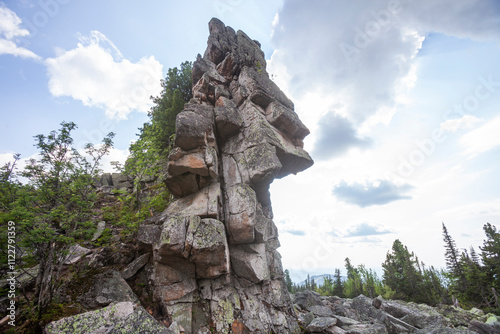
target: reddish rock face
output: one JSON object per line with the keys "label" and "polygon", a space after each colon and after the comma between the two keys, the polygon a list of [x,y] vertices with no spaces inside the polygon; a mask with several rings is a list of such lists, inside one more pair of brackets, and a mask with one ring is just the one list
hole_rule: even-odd
{"label": "reddish rock face", "polygon": [[209,332],[226,333],[248,333],[261,332],[294,333],[300,332],[289,296],[284,283],[280,256],[276,249],[279,245],[277,229],[273,222],[268,189],[273,179],[300,172],[314,163],[303,147],[303,140],[309,131],[294,112],[294,105],[269,77],[266,71],[266,61],[259,44],[240,31],[236,32],[215,18],[209,22],[210,35],[204,57],[199,56],[193,65],[193,98],[176,118],[175,148],[170,152],[166,184],[172,194],[178,197],[160,217],[161,229],[156,239],[149,236],[151,228],[141,227],[140,236],[143,243],[149,242],[153,249],[156,269],[155,284],[156,298],[167,312],[170,318],[183,326],[187,333]]}

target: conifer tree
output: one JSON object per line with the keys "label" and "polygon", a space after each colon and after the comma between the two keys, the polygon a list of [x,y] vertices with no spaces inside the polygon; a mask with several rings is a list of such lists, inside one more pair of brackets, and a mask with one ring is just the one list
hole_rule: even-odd
{"label": "conifer tree", "polygon": [[483,243],[483,246],[480,248],[482,252],[481,256],[484,264],[486,279],[489,283],[488,289],[490,289],[489,293],[488,304],[493,308],[500,311],[500,302],[499,298],[500,288],[500,233],[494,226],[489,223],[482,226],[487,238]]}
{"label": "conifer tree", "polygon": [[342,281],[340,269],[335,269],[334,282],[334,288],[332,294],[334,295],[342,298],[344,295],[343,291],[344,289],[344,285]]}
{"label": "conifer tree", "polygon": [[293,283],[291,279],[290,274],[287,268],[284,272],[284,277],[285,283],[287,287],[287,290],[291,293],[293,293]]}
{"label": "conifer tree", "polygon": [[168,194],[166,188],[163,184],[168,155],[173,144],[176,126],[176,116],[183,110],[184,104],[192,98],[192,85],[191,81],[192,63],[186,61],[180,65],[180,70],[176,67],[169,69],[165,79],[161,80],[162,91],[160,95],[152,98],[154,104],[148,113],[149,119],[139,130],[138,139],[129,148],[130,154],[124,166],[117,164],[116,168],[127,176],[134,185],[135,201],[127,205],[139,210],[147,200],[140,196],[143,186],[142,179],[156,179],[159,193]]}
{"label": "conifer tree", "polygon": [[445,254],[446,264],[448,269],[455,277],[462,278],[464,277],[463,270],[460,261],[461,256],[459,250],[458,250],[455,242],[448,232],[448,231],[443,221],[442,225],[443,235],[443,240],[445,243]]}
{"label": "conifer tree", "polygon": [[423,302],[423,293],[422,288],[423,276],[419,266],[418,261],[414,253],[409,251],[399,240],[395,240],[392,247],[392,252],[387,252],[386,260],[382,265],[384,271],[383,276],[384,283],[396,292],[396,297],[406,300],[411,300],[419,302]]}
{"label": "conifer tree", "polygon": [[363,283],[358,269],[353,266],[349,258],[345,258],[345,266],[347,273],[347,279],[344,285],[344,295],[349,298],[353,298],[358,296],[363,293]]}

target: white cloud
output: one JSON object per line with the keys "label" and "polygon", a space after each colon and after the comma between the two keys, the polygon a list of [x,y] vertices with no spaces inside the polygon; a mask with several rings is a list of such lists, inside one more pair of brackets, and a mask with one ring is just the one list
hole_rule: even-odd
{"label": "white cloud", "polygon": [[315,2],[314,6],[299,0],[285,2],[274,27],[273,40],[279,52],[274,60],[283,64],[290,79],[289,89],[295,101],[311,91],[319,91],[326,95],[336,95],[338,105],[343,109],[342,115],[361,127],[360,133],[369,134],[372,128],[378,124],[388,125],[401,106],[409,103],[408,94],[418,81],[417,55],[427,34],[434,33],[480,40],[500,40],[500,23],[497,18],[500,10],[493,0],[485,0],[479,7],[476,0],[465,0],[458,3],[450,0],[416,2],[412,1],[363,0],[350,2],[336,0]]}
{"label": "white cloud", "polygon": [[116,148],[112,148],[109,153],[109,154],[103,157],[100,168],[106,173],[110,173],[117,172],[110,163],[117,161],[121,163],[123,166],[129,154],[128,149],[122,150]]}
{"label": "white cloud", "polygon": [[9,9],[2,3],[0,3],[0,34],[4,36],[7,39],[12,39],[19,36],[24,36],[29,35],[29,31],[20,27],[22,22],[20,18],[14,12]]}
{"label": "white cloud", "polygon": [[41,58],[28,49],[18,46],[16,38],[30,35],[29,34],[29,30],[21,28],[22,20],[11,10],[2,3],[0,3],[0,55],[4,54],[8,54],[20,57],[38,60]]}
{"label": "white cloud", "polygon": [[463,117],[456,119],[447,120],[441,123],[440,126],[441,130],[451,132],[455,132],[461,129],[467,129],[472,127],[477,123],[481,121],[480,119],[474,116],[470,115],[464,115]]}
{"label": "white cloud", "polygon": [[478,128],[464,135],[460,138],[459,142],[464,149],[464,153],[472,157],[476,155],[490,150],[500,145],[500,136],[498,135],[500,132],[500,117],[497,117]]}
{"label": "white cloud", "polygon": [[2,167],[6,164],[10,162],[12,163],[14,160],[13,155],[14,157],[14,153],[0,153],[0,167]]}
{"label": "white cloud", "polygon": [[406,199],[411,199],[411,196],[405,195],[405,193],[413,189],[414,187],[408,184],[398,185],[388,180],[376,180],[375,182],[369,183],[357,183],[348,184],[347,182],[343,181],[335,185],[332,191],[333,195],[337,197],[341,201],[359,206],[360,207],[366,207],[376,205],[384,205],[396,201]]}
{"label": "white cloud", "polygon": [[68,51],[62,51],[56,57],[47,59],[46,63],[49,77],[49,90],[55,97],[68,96],[80,101],[85,105],[104,109],[109,117],[125,119],[132,111],[147,112],[151,105],[150,96],[158,96],[161,91],[160,81],[162,77],[162,71],[163,67],[153,56],[141,58],[138,62],[134,63],[124,58],[114,44],[100,32],[93,31],[90,36],[82,37],[76,48]]}
{"label": "white cloud", "polygon": [[366,237],[375,235],[386,234],[392,233],[393,232],[389,229],[385,228],[384,226],[371,224],[369,223],[363,222],[363,223],[355,225],[356,226],[351,227],[345,236],[346,237]]}

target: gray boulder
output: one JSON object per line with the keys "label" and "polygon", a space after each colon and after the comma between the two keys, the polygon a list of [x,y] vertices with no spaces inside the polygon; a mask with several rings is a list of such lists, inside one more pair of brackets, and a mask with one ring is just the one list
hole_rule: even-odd
{"label": "gray boulder", "polygon": [[148,263],[150,256],[149,252],[140,256],[128,265],[121,273],[122,278],[126,280],[131,278],[132,277],[143,267]]}
{"label": "gray boulder", "polygon": [[335,326],[337,321],[335,318],[325,317],[318,317],[313,320],[306,328],[306,332],[311,333],[320,333],[325,332],[330,328]]}
{"label": "gray boulder", "polygon": [[469,330],[470,330],[477,333],[484,334],[500,334],[500,325],[492,325],[485,323],[483,323],[477,320],[472,320],[469,326]]}
{"label": "gray boulder", "polygon": [[68,333],[66,334],[91,333],[97,334],[106,333],[110,334],[127,333],[147,333],[170,334],[175,334],[175,332],[165,327],[156,321],[143,307],[129,301],[117,303],[98,310],[80,314],[49,323],[43,331],[47,334],[59,334]]}
{"label": "gray boulder", "polygon": [[68,253],[64,259],[64,264],[69,265],[73,264],[77,262],[85,256],[91,253],[93,251],[77,244],[74,245],[73,245],[69,248]]}
{"label": "gray boulder", "polygon": [[78,276],[69,281],[64,283],[58,292],[58,298],[63,302],[78,302],[85,310],[94,310],[108,305],[112,303],[129,301],[135,303],[139,303],[138,299],[130,287],[117,271],[104,269],[101,273],[93,271]]}
{"label": "gray boulder", "polygon": [[308,310],[310,306],[324,306],[324,304],[318,293],[309,290],[305,290],[305,291],[299,293],[295,295],[295,298],[294,303],[301,307],[300,308],[304,310]]}
{"label": "gray boulder", "polygon": [[102,234],[105,229],[106,225],[106,223],[105,221],[101,221],[97,224],[97,228],[91,240],[92,242],[97,240]]}

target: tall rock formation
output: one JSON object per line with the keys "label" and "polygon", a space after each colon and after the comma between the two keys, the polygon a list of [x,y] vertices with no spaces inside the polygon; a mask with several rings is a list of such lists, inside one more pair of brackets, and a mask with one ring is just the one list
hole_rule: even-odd
{"label": "tall rock formation", "polygon": [[193,98],[176,118],[175,147],[169,156],[167,187],[177,198],[153,225],[142,225],[138,240],[152,249],[154,262],[154,297],[172,322],[182,325],[187,333],[292,333],[299,332],[296,317],[283,277],[277,229],[274,223],[268,186],[274,179],[299,172],[311,166],[314,162],[303,148],[303,138],[310,133],[294,111],[294,105],[268,76],[264,54],[258,42],[251,39],[241,31],[236,32],[217,19],[212,19],[209,24],[210,35],[204,56],[199,55],[193,65]]}

